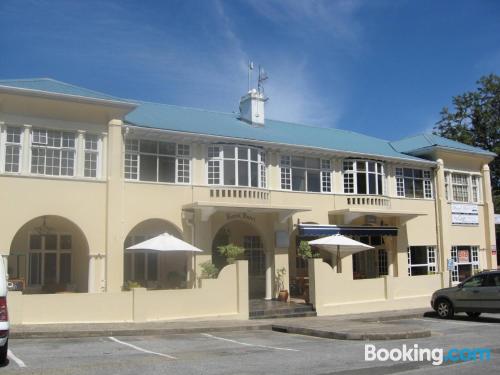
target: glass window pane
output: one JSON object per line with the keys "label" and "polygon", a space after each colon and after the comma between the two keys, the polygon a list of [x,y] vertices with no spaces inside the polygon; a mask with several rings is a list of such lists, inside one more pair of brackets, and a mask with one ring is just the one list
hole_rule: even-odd
{"label": "glass window pane", "polygon": [[412,246],[411,249],[411,263],[412,265],[423,264],[427,265],[427,248],[424,246]]}
{"label": "glass window pane", "polygon": [[224,158],[229,158],[234,159],[235,157],[235,147],[233,146],[224,146],[223,150],[224,154]]}
{"label": "glass window pane", "polygon": [[[171,155],[175,156],[176,154],[176,145],[175,143],[167,142],[159,142],[159,153],[162,154]],[[141,147],[141,151],[143,151],[142,149]]]}
{"label": "glass window pane", "polygon": [[419,169],[415,169],[413,170],[414,174],[414,177],[417,178],[423,178],[423,171]]}
{"label": "glass window pane", "polygon": [[[132,279],[132,254],[130,253],[125,253],[124,258],[124,280],[125,282],[133,280]],[[129,245],[125,245],[125,247],[131,246]]]}
{"label": "glass window pane", "polygon": [[365,171],[366,169],[366,162],[364,161],[357,161],[356,163],[356,167],[358,171]]}
{"label": "glass window pane", "polygon": [[376,175],[374,174],[370,173],[368,174],[369,184],[369,194],[376,194],[376,188],[377,190],[376,181]]}
{"label": "glass window pane", "polygon": [[382,195],[383,193],[383,180],[382,175],[377,175],[378,192],[379,195]]}
{"label": "glass window pane", "polygon": [[375,172],[375,162],[368,162],[368,171],[373,172]]}
{"label": "glass window pane", "polygon": [[318,169],[320,169],[320,159],[318,158],[307,158],[306,160],[306,164],[307,168]]}
{"label": "glass window pane", "polygon": [[134,273],[135,271],[134,280],[137,281],[144,281],[145,279],[145,254],[143,253],[135,253],[134,260],[135,264],[134,265]]}
{"label": "glass window pane", "polygon": [[60,257],[60,269],[59,273],[60,277],[60,283],[66,284],[71,282],[71,254],[61,254]]}
{"label": "glass window pane", "polygon": [[303,157],[298,157],[294,156],[293,158],[292,156],[292,166],[295,167],[299,167],[304,168],[305,166],[305,158]]}
{"label": "glass window pane", "polygon": [[32,285],[37,285],[41,284],[41,254],[39,253],[30,253],[29,256],[29,270],[30,274],[29,283]]}
{"label": "glass window pane", "polygon": [[255,149],[250,149],[250,156],[252,161],[257,161],[257,159],[258,151]]}
{"label": "glass window pane", "polygon": [[61,250],[68,250],[72,249],[72,239],[71,235],[61,235],[60,238],[60,246]]}
{"label": "glass window pane", "polygon": [[409,198],[413,198],[414,196],[414,190],[413,181],[415,181],[411,178],[405,178],[404,180],[405,196]]}
{"label": "glass window pane", "polygon": [[53,284],[57,283],[57,254],[55,253],[45,253],[44,256],[44,285]]}
{"label": "glass window pane", "polygon": [[238,161],[238,185],[241,186],[248,186],[249,182],[248,169],[248,162],[246,161]]}
{"label": "glass window pane", "polygon": [[305,170],[303,169],[298,169],[294,168],[296,169],[292,169],[292,190],[297,191],[305,191]]}
{"label": "glass window pane", "polygon": [[360,194],[366,194],[367,192],[367,190],[366,173],[358,173],[356,174],[357,180],[357,193]]}
{"label": "glass window pane", "polygon": [[164,182],[171,182],[171,183],[175,182],[175,157],[158,157],[159,169],[159,181]]}
{"label": "glass window pane", "polygon": [[53,234],[51,235],[46,235],[44,236],[45,240],[45,245],[44,249],[47,250],[57,250],[57,235]]}
{"label": "glass window pane", "polygon": [[157,281],[158,277],[157,278],[158,262],[158,254],[156,253],[148,253],[147,256],[147,280],[150,281]]}
{"label": "glass window pane", "polygon": [[251,186],[254,187],[258,187],[258,164],[253,162],[250,164],[251,170]]}
{"label": "glass window pane", "polygon": [[408,168],[404,168],[404,176],[407,177],[413,177],[413,170]]}
{"label": "glass window pane", "polygon": [[141,154],[140,157],[140,181],[157,181],[157,156]]}
{"label": "glass window pane", "polygon": [[31,235],[30,238],[30,249],[33,250],[41,249],[42,247],[42,239],[41,235]]}
{"label": "glass window pane", "polygon": [[235,185],[236,183],[235,170],[235,161],[233,160],[224,160],[224,185]]}
{"label": "glass window pane", "polygon": [[155,141],[145,140],[141,140],[140,143],[140,152],[143,153],[157,153],[157,142]]}
{"label": "glass window pane", "polygon": [[238,158],[244,160],[248,160],[248,149],[247,147],[243,147],[239,146],[238,149]]}
{"label": "glass window pane", "polygon": [[308,170],[307,173],[307,190],[310,192],[320,192],[321,190],[320,173],[321,172],[317,171]]}
{"label": "glass window pane", "polygon": [[424,196],[423,180],[420,180],[416,179],[415,181],[414,179],[415,187],[415,198],[423,198]]}

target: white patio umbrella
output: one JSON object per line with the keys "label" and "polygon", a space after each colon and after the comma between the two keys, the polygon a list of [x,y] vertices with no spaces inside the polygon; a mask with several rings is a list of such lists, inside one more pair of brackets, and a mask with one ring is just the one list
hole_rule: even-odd
{"label": "white patio umbrella", "polygon": [[331,253],[336,253],[336,262],[337,272],[339,272],[340,259],[345,256],[352,255],[359,252],[371,249],[373,249],[373,247],[344,236],[339,234],[331,235],[332,236],[325,237],[310,241],[309,242],[310,245],[315,245],[322,249]]}
{"label": "white patio umbrella", "polygon": [[[195,253],[204,251],[190,244],[171,235],[167,233],[164,233],[157,236],[132,246],[128,247],[127,250],[146,250],[162,252],[172,252],[176,251],[191,252]],[[194,259],[194,268],[196,265],[196,256]],[[196,268],[194,270],[196,275]],[[196,286],[196,283],[193,284]]]}

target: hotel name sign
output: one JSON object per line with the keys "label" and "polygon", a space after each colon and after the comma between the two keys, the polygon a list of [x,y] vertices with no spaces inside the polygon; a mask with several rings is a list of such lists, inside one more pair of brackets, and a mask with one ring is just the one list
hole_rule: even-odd
{"label": "hotel name sign", "polygon": [[478,206],[474,204],[462,204],[454,203],[451,205],[452,223],[453,224],[479,225],[479,221]]}
{"label": "hotel name sign", "polygon": [[249,221],[254,222],[256,221],[255,217],[251,216],[246,213],[227,213],[226,216],[226,220],[245,220]]}

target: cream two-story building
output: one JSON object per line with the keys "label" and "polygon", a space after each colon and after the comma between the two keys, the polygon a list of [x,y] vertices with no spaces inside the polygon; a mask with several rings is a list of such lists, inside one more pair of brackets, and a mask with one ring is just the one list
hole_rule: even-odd
{"label": "cream two-story building", "polygon": [[[9,278],[17,283],[25,295],[67,292],[59,297],[72,298],[73,294],[118,294],[129,280],[151,289],[193,288],[201,272],[201,264],[209,260],[221,269],[225,261],[215,249],[230,242],[245,248],[245,258],[248,262],[248,298],[273,299],[276,295],[276,270],[286,268],[285,287],[298,297],[309,274],[306,262],[296,255],[299,241],[340,233],[372,245],[374,249],[342,259],[342,275],[351,282],[387,277],[416,286],[426,277],[439,274],[442,285],[459,282],[477,270],[496,268],[495,230],[488,164],[495,154],[432,135],[420,135],[393,142],[335,128],[322,128],[266,119],[263,96],[254,90],[241,98],[240,113],[224,113],[122,99],[49,79],[0,80],[0,253],[8,265]],[[126,247],[166,231],[204,250],[201,254],[140,252],[124,251]],[[330,254],[322,253],[325,262],[336,265]],[[453,259],[453,270],[448,274],[447,259]],[[355,297],[357,288],[347,294]],[[326,285],[333,290],[339,285]]]}

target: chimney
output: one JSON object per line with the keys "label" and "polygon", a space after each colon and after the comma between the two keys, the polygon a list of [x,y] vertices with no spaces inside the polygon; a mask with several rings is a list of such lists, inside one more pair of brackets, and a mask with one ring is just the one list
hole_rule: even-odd
{"label": "chimney", "polygon": [[253,125],[258,126],[264,126],[265,120],[264,104],[266,100],[263,93],[260,92],[255,89],[252,89],[245,95],[241,97],[240,102],[240,119]]}

